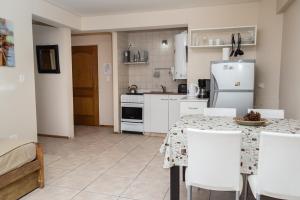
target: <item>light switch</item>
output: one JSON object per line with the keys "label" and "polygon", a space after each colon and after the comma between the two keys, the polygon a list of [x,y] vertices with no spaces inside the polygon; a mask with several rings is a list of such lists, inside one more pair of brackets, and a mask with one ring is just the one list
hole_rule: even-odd
{"label": "light switch", "polygon": [[264,89],[265,88],[265,84],[263,83],[259,83],[258,86],[258,88]]}
{"label": "light switch", "polygon": [[21,83],[25,81],[25,75],[24,74],[20,74],[19,77],[19,82]]}

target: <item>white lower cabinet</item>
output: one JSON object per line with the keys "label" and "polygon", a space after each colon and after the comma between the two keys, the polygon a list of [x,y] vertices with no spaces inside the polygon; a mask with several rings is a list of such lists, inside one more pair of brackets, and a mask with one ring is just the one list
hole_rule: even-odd
{"label": "white lower cabinet", "polygon": [[180,116],[188,115],[199,114],[203,114],[204,112],[204,108],[207,108],[208,100],[202,99],[196,100],[180,100]]}
{"label": "white lower cabinet", "polygon": [[151,98],[151,112],[150,116],[151,122],[151,132],[160,133],[167,133],[168,131],[168,95],[152,95]]}
{"label": "white lower cabinet", "polygon": [[145,95],[144,96],[144,128],[145,132],[160,133],[166,133],[168,132],[170,127],[180,118],[180,99],[184,97],[186,95],[165,95],[147,94]]}
{"label": "white lower cabinet", "polygon": [[169,95],[169,130],[173,125],[173,124],[177,122],[180,118],[180,99],[186,96],[184,95]]}
{"label": "white lower cabinet", "polygon": [[151,96],[153,95],[144,95],[144,114],[143,112],[144,116],[144,132],[151,132]]}

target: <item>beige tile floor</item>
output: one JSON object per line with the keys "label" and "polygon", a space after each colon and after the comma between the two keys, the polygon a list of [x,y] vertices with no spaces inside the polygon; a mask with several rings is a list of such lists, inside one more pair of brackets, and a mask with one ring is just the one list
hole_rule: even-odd
{"label": "beige tile floor", "polygon": [[[114,134],[112,128],[102,127],[90,127],[78,126],[75,130],[75,138],[71,140],[45,137],[39,137],[39,142],[43,144],[45,149],[45,168],[46,184],[44,189],[38,189],[22,198],[22,200],[126,200],[169,200],[169,169],[162,169],[163,161],[163,157],[159,152],[159,148],[164,138],[129,134]],[[210,195],[208,191],[194,189],[193,199],[202,200],[208,200]],[[210,199],[220,199],[225,200],[234,199],[234,193],[219,193],[213,192]],[[181,188],[181,200],[186,200],[186,190],[183,182]]]}

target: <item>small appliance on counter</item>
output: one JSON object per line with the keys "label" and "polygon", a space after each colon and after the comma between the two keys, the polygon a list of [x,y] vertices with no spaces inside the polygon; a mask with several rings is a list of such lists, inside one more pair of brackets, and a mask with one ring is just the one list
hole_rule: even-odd
{"label": "small appliance on counter", "polygon": [[179,84],[178,87],[178,93],[181,94],[187,94],[187,84]]}
{"label": "small appliance on counter", "polygon": [[199,94],[200,90],[197,84],[188,84],[187,91],[187,98],[197,98]]}
{"label": "small appliance on counter", "polygon": [[137,89],[138,89],[137,85],[132,85],[128,87],[128,93],[131,94],[136,94],[137,93]]}
{"label": "small appliance on counter", "polygon": [[198,79],[198,83],[200,91],[198,97],[199,98],[204,99],[209,98],[210,94],[210,79]]}

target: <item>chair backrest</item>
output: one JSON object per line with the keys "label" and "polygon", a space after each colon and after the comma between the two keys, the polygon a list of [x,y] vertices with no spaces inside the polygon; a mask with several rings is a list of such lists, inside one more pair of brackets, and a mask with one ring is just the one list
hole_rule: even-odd
{"label": "chair backrest", "polygon": [[260,113],[262,118],[278,119],[284,119],[284,110],[268,109],[248,109],[248,112],[253,111],[255,112],[259,112]]}
{"label": "chair backrest", "polygon": [[236,109],[234,108],[205,108],[204,111],[204,115],[207,116],[214,116],[218,117],[216,116],[223,117],[236,117]]}
{"label": "chair backrest", "polygon": [[240,172],[241,132],[237,131],[226,131],[200,130],[188,128],[184,130],[187,135],[188,170],[187,177],[190,185],[210,190],[229,191],[240,191]]}
{"label": "chair backrest", "polygon": [[290,199],[288,200],[296,199],[300,200],[300,158],[299,154],[300,150],[300,135],[292,134],[288,134],[265,132],[260,133],[260,148],[259,152],[258,175],[258,194],[262,195],[266,195],[272,197],[282,199]]}

